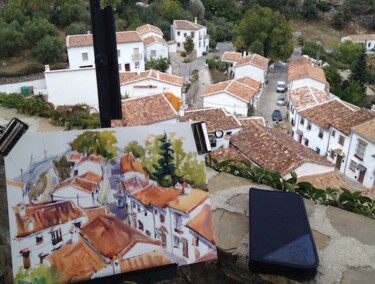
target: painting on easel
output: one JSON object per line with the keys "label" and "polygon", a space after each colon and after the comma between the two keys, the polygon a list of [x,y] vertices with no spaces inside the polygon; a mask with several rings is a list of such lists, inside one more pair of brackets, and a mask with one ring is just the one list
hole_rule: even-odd
{"label": "painting on easel", "polygon": [[197,152],[190,122],[168,125],[114,128],[110,129],[48,133],[25,134],[5,160],[6,178],[14,283],[31,283],[36,279],[43,279],[48,283],[64,283],[92,279],[176,263],[182,265],[209,260],[217,258],[210,203],[207,190],[204,157]]}

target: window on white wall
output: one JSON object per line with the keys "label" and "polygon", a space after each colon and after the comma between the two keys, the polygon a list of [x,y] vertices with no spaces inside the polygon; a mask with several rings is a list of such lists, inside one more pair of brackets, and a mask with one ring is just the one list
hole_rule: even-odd
{"label": "window on white wall", "polygon": [[140,63],[139,62],[135,62],[135,69],[139,69],[140,67]]}
{"label": "window on white wall", "polygon": [[361,160],[365,159],[364,158],[364,154],[366,149],[367,143],[359,139],[358,140],[356,147],[355,156],[356,157]]}
{"label": "window on white wall", "polygon": [[156,50],[151,50],[150,53],[151,58],[152,57],[156,57]]}
{"label": "window on white wall", "polygon": [[83,61],[87,61],[88,59],[88,53],[86,52],[84,53],[82,53],[82,59]]}
{"label": "window on white wall", "polygon": [[118,49],[117,52],[117,56],[120,57],[121,57],[121,50]]}
{"label": "window on white wall", "polygon": [[350,162],[349,169],[353,171],[354,172],[355,172],[357,165],[357,163],[355,161],[351,160]]}

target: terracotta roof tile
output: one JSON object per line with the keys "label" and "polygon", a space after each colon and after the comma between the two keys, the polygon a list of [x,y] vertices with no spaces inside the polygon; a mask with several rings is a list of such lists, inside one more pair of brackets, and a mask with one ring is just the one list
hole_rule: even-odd
{"label": "terracotta roof tile", "polygon": [[[79,35],[68,35],[66,39],[66,46],[69,47],[89,46],[93,46],[93,41],[92,34],[81,34]],[[142,42],[142,39],[136,31],[124,31],[120,32],[116,32],[116,38],[117,44],[121,43]]]}
{"label": "terracotta roof tile", "polygon": [[365,138],[374,143],[375,143],[375,119],[372,119],[353,127],[352,130],[360,135]]}
{"label": "terracotta roof tile", "polygon": [[148,182],[141,179],[139,179],[136,177],[130,179],[125,181],[122,183],[123,185],[130,194],[132,194],[132,195],[141,190],[147,186],[148,186]]}
{"label": "terracotta roof tile", "polygon": [[312,184],[315,188],[321,189],[325,189],[330,187],[337,188],[344,188],[350,190],[351,190],[350,186],[349,185],[342,176],[342,174],[336,170],[331,172],[321,174],[311,175],[310,175],[299,177],[297,182],[308,182]]}
{"label": "terracotta roof tile", "polygon": [[259,92],[261,84],[257,81],[247,77],[239,80],[231,80],[218,83],[207,87],[202,97],[213,95],[220,93],[226,93],[231,96],[233,96],[243,101],[248,102],[252,99],[251,98]]}
{"label": "terracotta roof tile", "polygon": [[255,124],[259,126],[266,127],[266,123],[264,118],[262,117],[244,117],[242,118],[238,118],[243,128],[244,127],[252,127],[254,123]]}
{"label": "terracotta roof tile", "polygon": [[280,172],[283,176],[294,170],[304,163],[309,162],[327,166],[334,166],[330,162],[306,147],[295,141],[291,137],[280,130],[262,127],[255,125],[253,127],[249,127],[238,132],[233,135],[230,142],[236,148],[251,161],[260,166],[268,170],[274,170]]}
{"label": "terracotta roof tile", "polygon": [[146,46],[150,45],[154,43],[159,43],[165,45],[167,45],[166,41],[164,39],[154,35],[150,35],[152,36],[147,37],[144,39],[144,43]]}
{"label": "terracotta roof tile", "polygon": [[140,34],[138,35],[142,35],[149,32],[152,32],[160,35],[163,36],[163,33],[159,27],[153,25],[147,24],[141,26],[137,28],[136,27],[136,31]]}
{"label": "terracotta roof tile", "polygon": [[133,195],[136,199],[143,203],[145,206],[149,206],[153,205],[159,208],[165,208],[169,202],[173,201],[175,199],[182,194],[182,191],[174,188],[166,188],[158,186],[153,185],[149,185],[149,186],[145,188],[141,191]]}
{"label": "terracotta roof tile", "polygon": [[319,90],[313,87],[305,86],[306,87],[302,87],[295,89],[293,89],[289,90],[288,94],[289,98],[297,112],[299,112],[303,110],[317,105],[330,100],[328,94],[324,91]]}
{"label": "terracotta roof tile", "polygon": [[[154,94],[156,95],[151,95],[135,98],[126,99],[122,101],[122,126],[132,126],[147,125],[171,119],[177,119],[178,115],[176,111],[166,97],[162,94]],[[118,121],[116,121],[112,124],[112,128],[118,125]]]}
{"label": "terracotta roof tile", "polygon": [[212,131],[220,129],[226,130],[230,129],[239,128],[242,126],[241,125],[237,118],[233,115],[228,113],[222,108],[209,108],[205,109],[201,109],[188,111],[185,111],[184,116],[180,117],[180,122],[193,121],[205,121],[208,131]]}
{"label": "terracotta roof tile", "polygon": [[[20,204],[12,208],[16,215],[17,231],[17,237],[24,237],[29,235],[54,226],[65,223],[70,221],[84,216],[84,212],[79,208],[75,206],[74,202],[70,201],[55,201],[57,202],[52,202],[36,204]],[[30,219],[34,220],[34,225],[32,229],[28,226]],[[25,213],[26,214],[22,214],[20,207],[24,207]]]}
{"label": "terracotta roof tile", "polygon": [[76,242],[71,244],[69,243],[65,244],[59,249],[48,256],[47,258],[51,264],[51,266],[59,272],[59,275],[64,278],[64,282],[74,282],[80,280],[85,280],[90,279],[92,275],[106,266],[105,262],[101,259],[99,255],[80,237]]}
{"label": "terracotta roof tile", "polygon": [[208,193],[201,190],[196,189],[192,189],[189,195],[181,195],[174,200],[170,202],[169,203],[168,205],[173,208],[180,211],[185,213],[189,213],[205,201],[208,197]]}
{"label": "terracotta roof tile", "polygon": [[96,207],[92,207],[82,208],[87,216],[88,218],[88,222],[90,222],[96,218],[103,215],[106,215],[110,214],[110,209],[106,206],[94,206]]}
{"label": "terracotta roof tile", "polygon": [[358,34],[354,35],[351,35],[345,36],[351,38],[351,40],[356,41],[374,40],[375,40],[375,34]]}
{"label": "terracotta roof tile", "polygon": [[120,72],[119,74],[120,84],[123,85],[143,80],[152,79],[159,81],[181,86],[182,88],[184,79],[181,77],[173,75],[154,70],[147,70],[149,71],[139,72],[140,73],[134,72]]}
{"label": "terracotta roof tile", "polygon": [[351,130],[351,128],[375,117],[375,113],[363,108],[359,109],[356,107],[352,108],[346,103],[344,103],[340,100],[336,99],[331,101],[326,102],[300,112],[301,115],[310,121],[314,123],[323,129],[328,130],[330,125],[331,125],[344,133],[344,134],[349,135]]}
{"label": "terracotta roof tile", "polygon": [[242,58],[242,53],[236,52],[225,51],[223,55],[222,56],[222,61],[225,61],[236,62]]}
{"label": "terracotta roof tile", "polygon": [[242,65],[253,65],[258,67],[264,70],[267,70],[268,68],[269,59],[266,58],[257,54],[254,53],[243,57],[237,62],[236,67],[238,67]]}
{"label": "terracotta roof tile", "polygon": [[121,261],[120,264],[121,269],[121,273],[126,273],[126,272],[142,270],[149,268],[153,268],[159,266],[167,265],[172,263],[171,261],[164,252],[159,250],[160,251],[155,251],[137,256],[127,259]]}
{"label": "terracotta roof tile", "polygon": [[311,62],[306,58],[302,57],[299,58],[289,63],[288,74],[288,80],[289,82],[300,79],[305,78],[310,78],[323,83],[327,85],[327,83],[323,69]]}
{"label": "terracotta roof tile", "polygon": [[174,25],[175,29],[182,30],[197,30],[203,27],[202,25],[196,24],[192,22],[185,20],[174,20],[173,23],[173,27]]}
{"label": "terracotta roof tile", "polygon": [[111,259],[117,258],[121,258],[128,252],[138,243],[161,245],[160,241],[154,240],[142,234],[119,219],[115,216],[108,215],[104,216],[100,216],[85,225],[81,230],[81,234],[95,247],[105,256]]}
{"label": "terracotta roof tile", "polygon": [[200,212],[198,213],[196,217],[195,217],[187,223],[187,226],[210,242],[210,243],[215,244],[216,244],[214,232],[213,222],[211,208],[209,205],[204,205],[204,206]]}
{"label": "terracotta roof tile", "polygon": [[229,148],[225,148],[221,147],[214,151],[213,151],[209,154],[211,158],[213,158],[217,160],[219,162],[232,159],[237,161],[248,160],[248,158],[237,149],[232,146],[227,147]]}

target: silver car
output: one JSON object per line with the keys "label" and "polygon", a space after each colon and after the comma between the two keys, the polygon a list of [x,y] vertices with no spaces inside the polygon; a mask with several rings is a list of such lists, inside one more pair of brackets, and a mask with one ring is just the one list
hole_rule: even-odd
{"label": "silver car", "polygon": [[286,104],[286,100],[284,96],[282,95],[278,97],[277,100],[276,104],[280,106],[285,106]]}

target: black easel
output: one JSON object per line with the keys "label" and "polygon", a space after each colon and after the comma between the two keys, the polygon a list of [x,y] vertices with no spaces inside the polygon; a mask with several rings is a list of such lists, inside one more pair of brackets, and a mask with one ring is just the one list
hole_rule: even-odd
{"label": "black easel", "polygon": [[[111,6],[107,6],[103,9],[100,8],[100,0],[90,0],[90,5],[95,61],[98,94],[101,125],[102,129],[111,127],[111,119],[122,119],[121,99],[117,53],[117,48],[115,27],[114,14]],[[94,280],[85,281],[89,283],[124,283],[124,281],[139,283],[150,283],[173,278],[177,276],[177,264],[172,264],[152,268],[120,274]]]}

